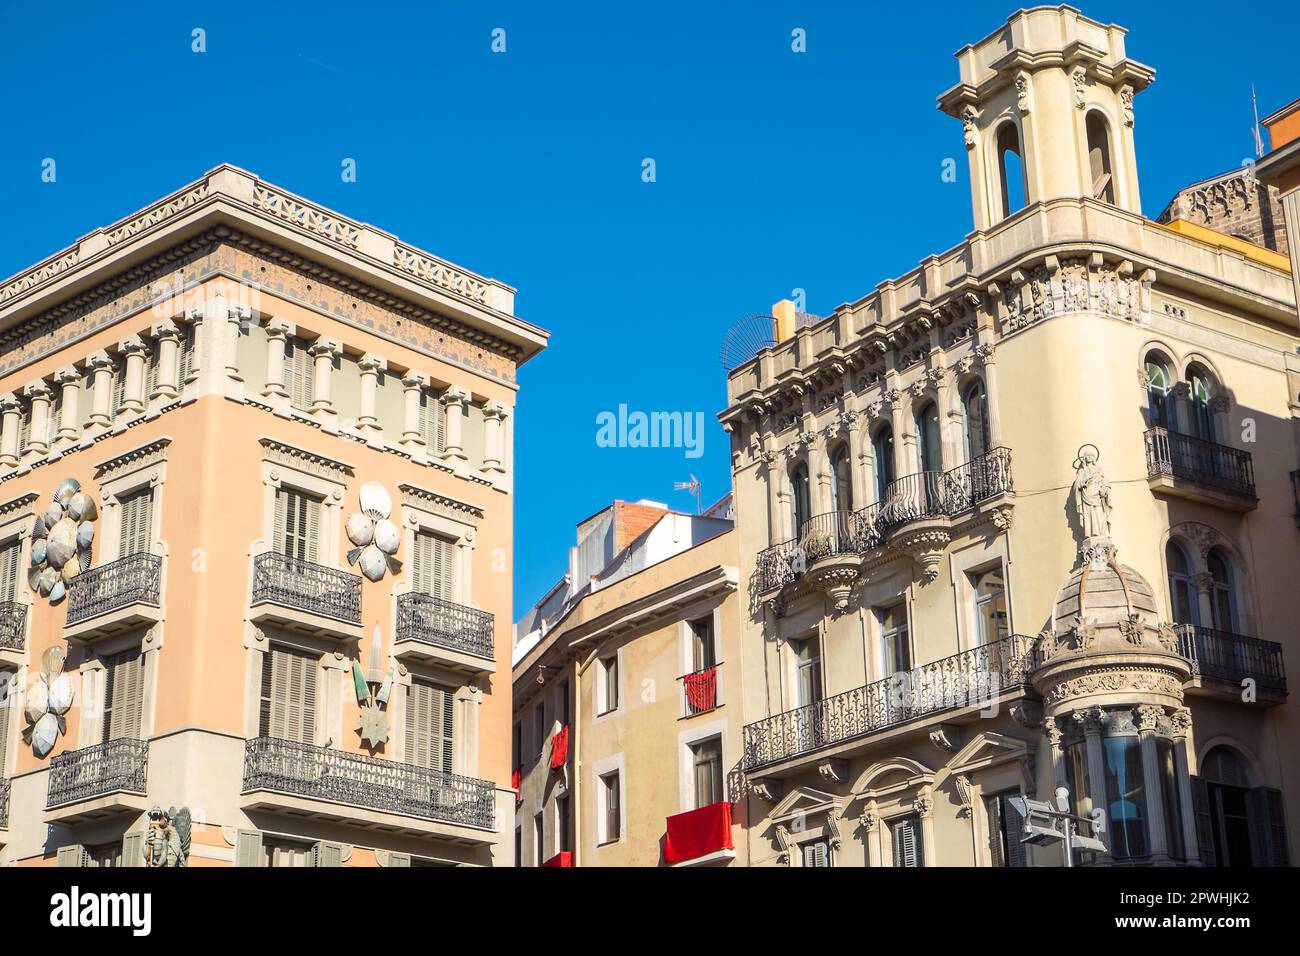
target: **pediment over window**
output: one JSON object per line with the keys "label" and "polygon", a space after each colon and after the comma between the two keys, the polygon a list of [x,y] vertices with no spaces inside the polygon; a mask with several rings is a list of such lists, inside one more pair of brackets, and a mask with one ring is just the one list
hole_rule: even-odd
{"label": "pediment over window", "polygon": [[988,768],[1018,761],[1028,754],[1028,746],[1026,742],[1017,738],[993,732],[986,732],[978,735],[953,756],[945,769],[950,774],[969,774]]}
{"label": "pediment over window", "polygon": [[810,787],[802,786],[789,791],[773,809],[769,819],[775,824],[782,824],[798,818],[805,818],[812,815],[832,811],[837,814],[842,810],[842,798]]}
{"label": "pediment over window", "polygon": [[868,768],[859,778],[853,788],[854,797],[876,799],[920,786],[934,784],[935,772],[919,762],[906,757],[890,757]]}

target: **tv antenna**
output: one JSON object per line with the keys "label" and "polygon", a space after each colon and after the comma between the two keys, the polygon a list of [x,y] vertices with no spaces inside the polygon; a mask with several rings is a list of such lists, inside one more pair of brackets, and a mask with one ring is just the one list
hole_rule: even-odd
{"label": "tv antenna", "polygon": [[684,482],[679,481],[674,483],[674,490],[685,491],[694,495],[696,499],[697,507],[697,515],[701,514],[701,484],[694,474],[690,474],[690,481]]}

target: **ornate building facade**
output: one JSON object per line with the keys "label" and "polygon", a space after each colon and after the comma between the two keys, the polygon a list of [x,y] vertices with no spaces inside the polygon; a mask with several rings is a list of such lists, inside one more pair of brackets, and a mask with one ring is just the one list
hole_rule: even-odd
{"label": "ornate building facade", "polygon": [[0,286],[0,864],[84,866],[199,865],[281,866],[509,864],[509,683],[497,670],[509,653],[515,369],[546,346],[546,333],[514,315],[513,291],[231,167],[224,165],[139,213],[99,230]]}
{"label": "ornate building facade", "polygon": [[958,52],[959,82],[939,98],[939,108],[963,124],[975,229],[964,241],[820,320],[797,322],[790,302],[775,307],[776,343],[730,370],[724,425],[731,433],[740,576],[748,595],[742,623],[743,797],[749,807],[748,852],[751,865],[1061,865],[1061,847],[1022,845],[1017,796],[1051,800],[1063,786],[1078,815],[1100,822],[1105,852],[1079,851],[1079,862],[1100,864],[1265,865],[1294,861],[1300,814],[1300,767],[1288,759],[1300,713],[1286,683],[1297,656],[1297,488],[1300,331],[1289,263],[1278,251],[1177,218],[1160,224],[1141,215],[1135,131],[1141,120],[1135,101],[1155,72],[1127,55],[1125,31],[1061,6],[1019,11],[995,32]]}

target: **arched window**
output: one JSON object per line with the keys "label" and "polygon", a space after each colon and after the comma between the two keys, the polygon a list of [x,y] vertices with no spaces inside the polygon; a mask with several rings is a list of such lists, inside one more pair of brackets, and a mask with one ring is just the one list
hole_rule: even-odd
{"label": "arched window", "polygon": [[1171,385],[1169,371],[1163,359],[1157,353],[1148,353],[1145,362],[1145,372],[1148,383],[1148,404],[1150,427],[1174,428],[1173,405],[1169,395]]}
{"label": "arched window", "polygon": [[849,512],[854,510],[851,479],[851,460],[848,447],[842,445],[832,454],[831,463],[833,476],[832,493],[832,510],[838,512]]}
{"label": "arched window", "polygon": [[1195,365],[1188,368],[1188,376],[1190,408],[1190,423],[1191,432],[1195,437],[1212,442],[1216,441],[1213,419],[1209,404],[1213,394],[1210,376],[1200,367]]}
{"label": "arched window", "polygon": [[1231,564],[1221,549],[1215,548],[1210,551],[1207,557],[1207,567],[1212,581],[1210,594],[1213,625],[1218,630],[1233,633],[1238,633],[1235,593]]}
{"label": "arched window", "polygon": [[1093,111],[1087,115],[1086,126],[1090,171],[1092,179],[1092,197],[1109,204],[1115,204],[1115,191],[1111,163],[1108,124],[1100,113]]}
{"label": "arched window", "polygon": [[1199,604],[1195,587],[1192,582],[1191,568],[1186,553],[1178,543],[1171,540],[1166,547],[1166,561],[1168,569],[1171,613],[1175,624],[1199,625]]}
{"label": "arched window", "polygon": [[967,454],[968,460],[973,460],[989,452],[991,443],[989,434],[987,397],[983,383],[977,380],[966,389],[963,398],[965,413]]}
{"label": "arched window", "polygon": [[872,442],[876,484],[877,500],[883,502],[888,485],[894,480],[894,439],[892,429],[889,425],[885,425],[878,429],[873,437]]}
{"label": "arched window", "polygon": [[941,441],[939,417],[936,404],[928,402],[916,412],[916,424],[919,441],[919,467],[922,472],[935,472],[942,471]]}
{"label": "arched window", "polygon": [[1255,857],[1252,836],[1251,803],[1247,770],[1239,755],[1227,746],[1216,746],[1205,755],[1200,767],[1212,845],[1201,848],[1202,861],[1212,856],[1215,865],[1231,867],[1251,866]]}
{"label": "arched window", "polygon": [[799,462],[792,470],[790,476],[793,502],[794,522],[794,532],[796,536],[801,532],[803,526],[810,516],[810,496],[809,475],[807,465]]}
{"label": "arched window", "polygon": [[1027,201],[1027,191],[1024,175],[1024,167],[1018,129],[1014,122],[1006,122],[998,129],[996,143],[1000,181],[1003,219],[1025,206]]}

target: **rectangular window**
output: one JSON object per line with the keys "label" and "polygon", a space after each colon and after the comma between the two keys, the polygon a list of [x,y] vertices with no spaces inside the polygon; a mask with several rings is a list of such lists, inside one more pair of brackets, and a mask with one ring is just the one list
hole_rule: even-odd
{"label": "rectangular window", "polygon": [[515,868],[522,868],[523,853],[522,848],[522,826],[516,826],[514,832],[515,845],[514,846],[514,864]]}
{"label": "rectangular window", "polygon": [[555,801],[556,815],[556,853],[571,851],[570,838],[570,797],[566,794],[557,797]]}
{"label": "rectangular window", "polygon": [[21,555],[22,543],[20,538],[14,538],[0,545],[0,603],[12,602],[16,599],[18,575],[21,561]]}
{"label": "rectangular window", "polygon": [[417,531],[414,536],[414,549],[412,565],[412,585],[415,591],[446,600],[454,600],[457,596],[454,573],[454,563],[455,545],[450,539],[425,531]]}
{"label": "rectangular window", "polygon": [[259,724],[259,735],[307,743],[315,743],[315,721],[317,658],[297,650],[273,644],[269,651],[263,656],[262,667]]}
{"label": "rectangular window", "polygon": [[144,657],[138,647],[105,659],[104,688],[104,709],[101,733],[101,741],[107,742],[121,738],[139,739],[143,706],[144,674]]}
{"label": "rectangular window", "polygon": [[293,559],[313,563],[317,561],[321,509],[323,504],[319,499],[293,488],[282,487],[276,490],[273,535],[273,545],[277,552]]}
{"label": "rectangular window", "polygon": [[435,394],[426,389],[421,389],[420,398],[420,420],[421,436],[425,443],[427,451],[431,453],[441,453],[445,446],[444,432],[445,420],[441,403]]}
{"label": "rectangular window", "polygon": [[309,351],[310,343],[299,337],[293,337],[286,340],[286,353],[284,366],[286,379],[285,386],[289,393],[291,405],[299,410],[308,411],[312,408],[314,385],[314,361]]}
{"label": "rectangular window", "polygon": [[893,863],[895,867],[919,868],[923,866],[921,819],[913,815],[895,820],[891,826],[891,833],[893,849]]}
{"label": "rectangular window", "polygon": [[723,801],[723,774],[721,744],[721,737],[714,737],[690,746],[693,761],[695,806],[697,809]]}
{"label": "rectangular window", "polygon": [[618,657],[616,653],[600,661],[600,676],[602,684],[602,696],[600,713],[609,713],[619,708],[619,678]]}
{"label": "rectangular window", "polygon": [[900,603],[878,611],[882,640],[882,678],[910,670],[911,666],[910,652],[905,604]]}
{"label": "rectangular window", "polygon": [[20,458],[25,452],[30,442],[31,436],[31,409],[29,403],[24,402],[20,405],[17,454]]}
{"label": "rectangular window", "polygon": [[124,356],[118,355],[112,359],[112,377],[111,381],[112,387],[109,414],[110,419],[115,418],[122,406],[126,397],[126,364]]}
{"label": "rectangular window", "polygon": [[807,867],[826,868],[830,866],[829,846],[827,841],[815,841],[801,844],[802,856],[802,866]]}
{"label": "rectangular window", "polygon": [[692,635],[692,672],[696,673],[707,670],[716,666],[716,652],[713,629],[713,617],[712,615],[689,622]]}
{"label": "rectangular window", "polygon": [[1027,866],[1025,845],[1021,842],[1023,838],[1023,818],[1011,803],[1011,799],[1019,795],[1017,791],[986,797],[984,803],[989,834],[989,845],[991,862],[994,867],[1023,867]]}
{"label": "rectangular window", "polygon": [[87,848],[86,866],[93,868],[118,868],[122,866],[122,842]]}
{"label": "rectangular window", "polygon": [[604,818],[604,842],[616,842],[620,839],[621,831],[620,775],[617,770],[601,777]]}
{"label": "rectangular window", "polygon": [[266,855],[266,866],[280,868],[306,868],[312,866],[312,846],[308,844],[269,838],[264,838],[263,843]]}
{"label": "rectangular window", "polygon": [[978,641],[980,645],[991,644],[1009,636],[1009,623],[1003,574],[1000,567],[971,575],[971,585],[976,617]]}
{"label": "rectangular window", "polygon": [[183,389],[193,373],[194,367],[195,341],[195,328],[193,324],[187,324],[183,326],[183,331],[180,339],[177,360],[178,367],[177,382],[178,388]]}
{"label": "rectangular window", "polygon": [[118,502],[119,512],[119,557],[150,553],[152,544],[152,515],[153,493],[151,488],[146,487],[121,497]]}
{"label": "rectangular window", "polygon": [[798,706],[807,706],[822,700],[822,686],[820,664],[820,645],[818,639],[814,637],[801,641],[798,646],[797,672]]}
{"label": "rectangular window", "polygon": [[145,374],[144,399],[146,403],[150,400],[158,384],[160,360],[160,344],[155,341],[149,343],[145,361]]}
{"label": "rectangular window", "polygon": [[57,438],[60,426],[63,405],[61,387],[56,383],[53,387],[48,411],[45,440],[47,445],[52,447]]}
{"label": "rectangular window", "polygon": [[10,683],[15,676],[12,672],[0,670],[0,780],[6,779],[8,738],[8,732],[10,717],[10,703],[12,695],[10,689]]}
{"label": "rectangular window", "polygon": [[517,722],[513,724],[512,737],[512,770],[518,770],[522,765],[522,722]]}
{"label": "rectangular window", "polygon": [[562,726],[568,726],[570,723],[570,710],[569,683],[567,679],[560,683],[558,690],[558,695],[560,718],[560,722]]}
{"label": "rectangular window", "polygon": [[453,768],[454,744],[454,694],[452,690],[421,679],[413,679],[408,695],[405,722],[406,763],[452,772]]}
{"label": "rectangular window", "polygon": [[545,725],[544,701],[539,701],[534,708],[533,727],[535,742],[535,752],[540,758],[545,746],[548,729]]}
{"label": "rectangular window", "polygon": [[540,866],[543,861],[544,837],[544,820],[543,813],[539,811],[533,816],[533,866]]}

